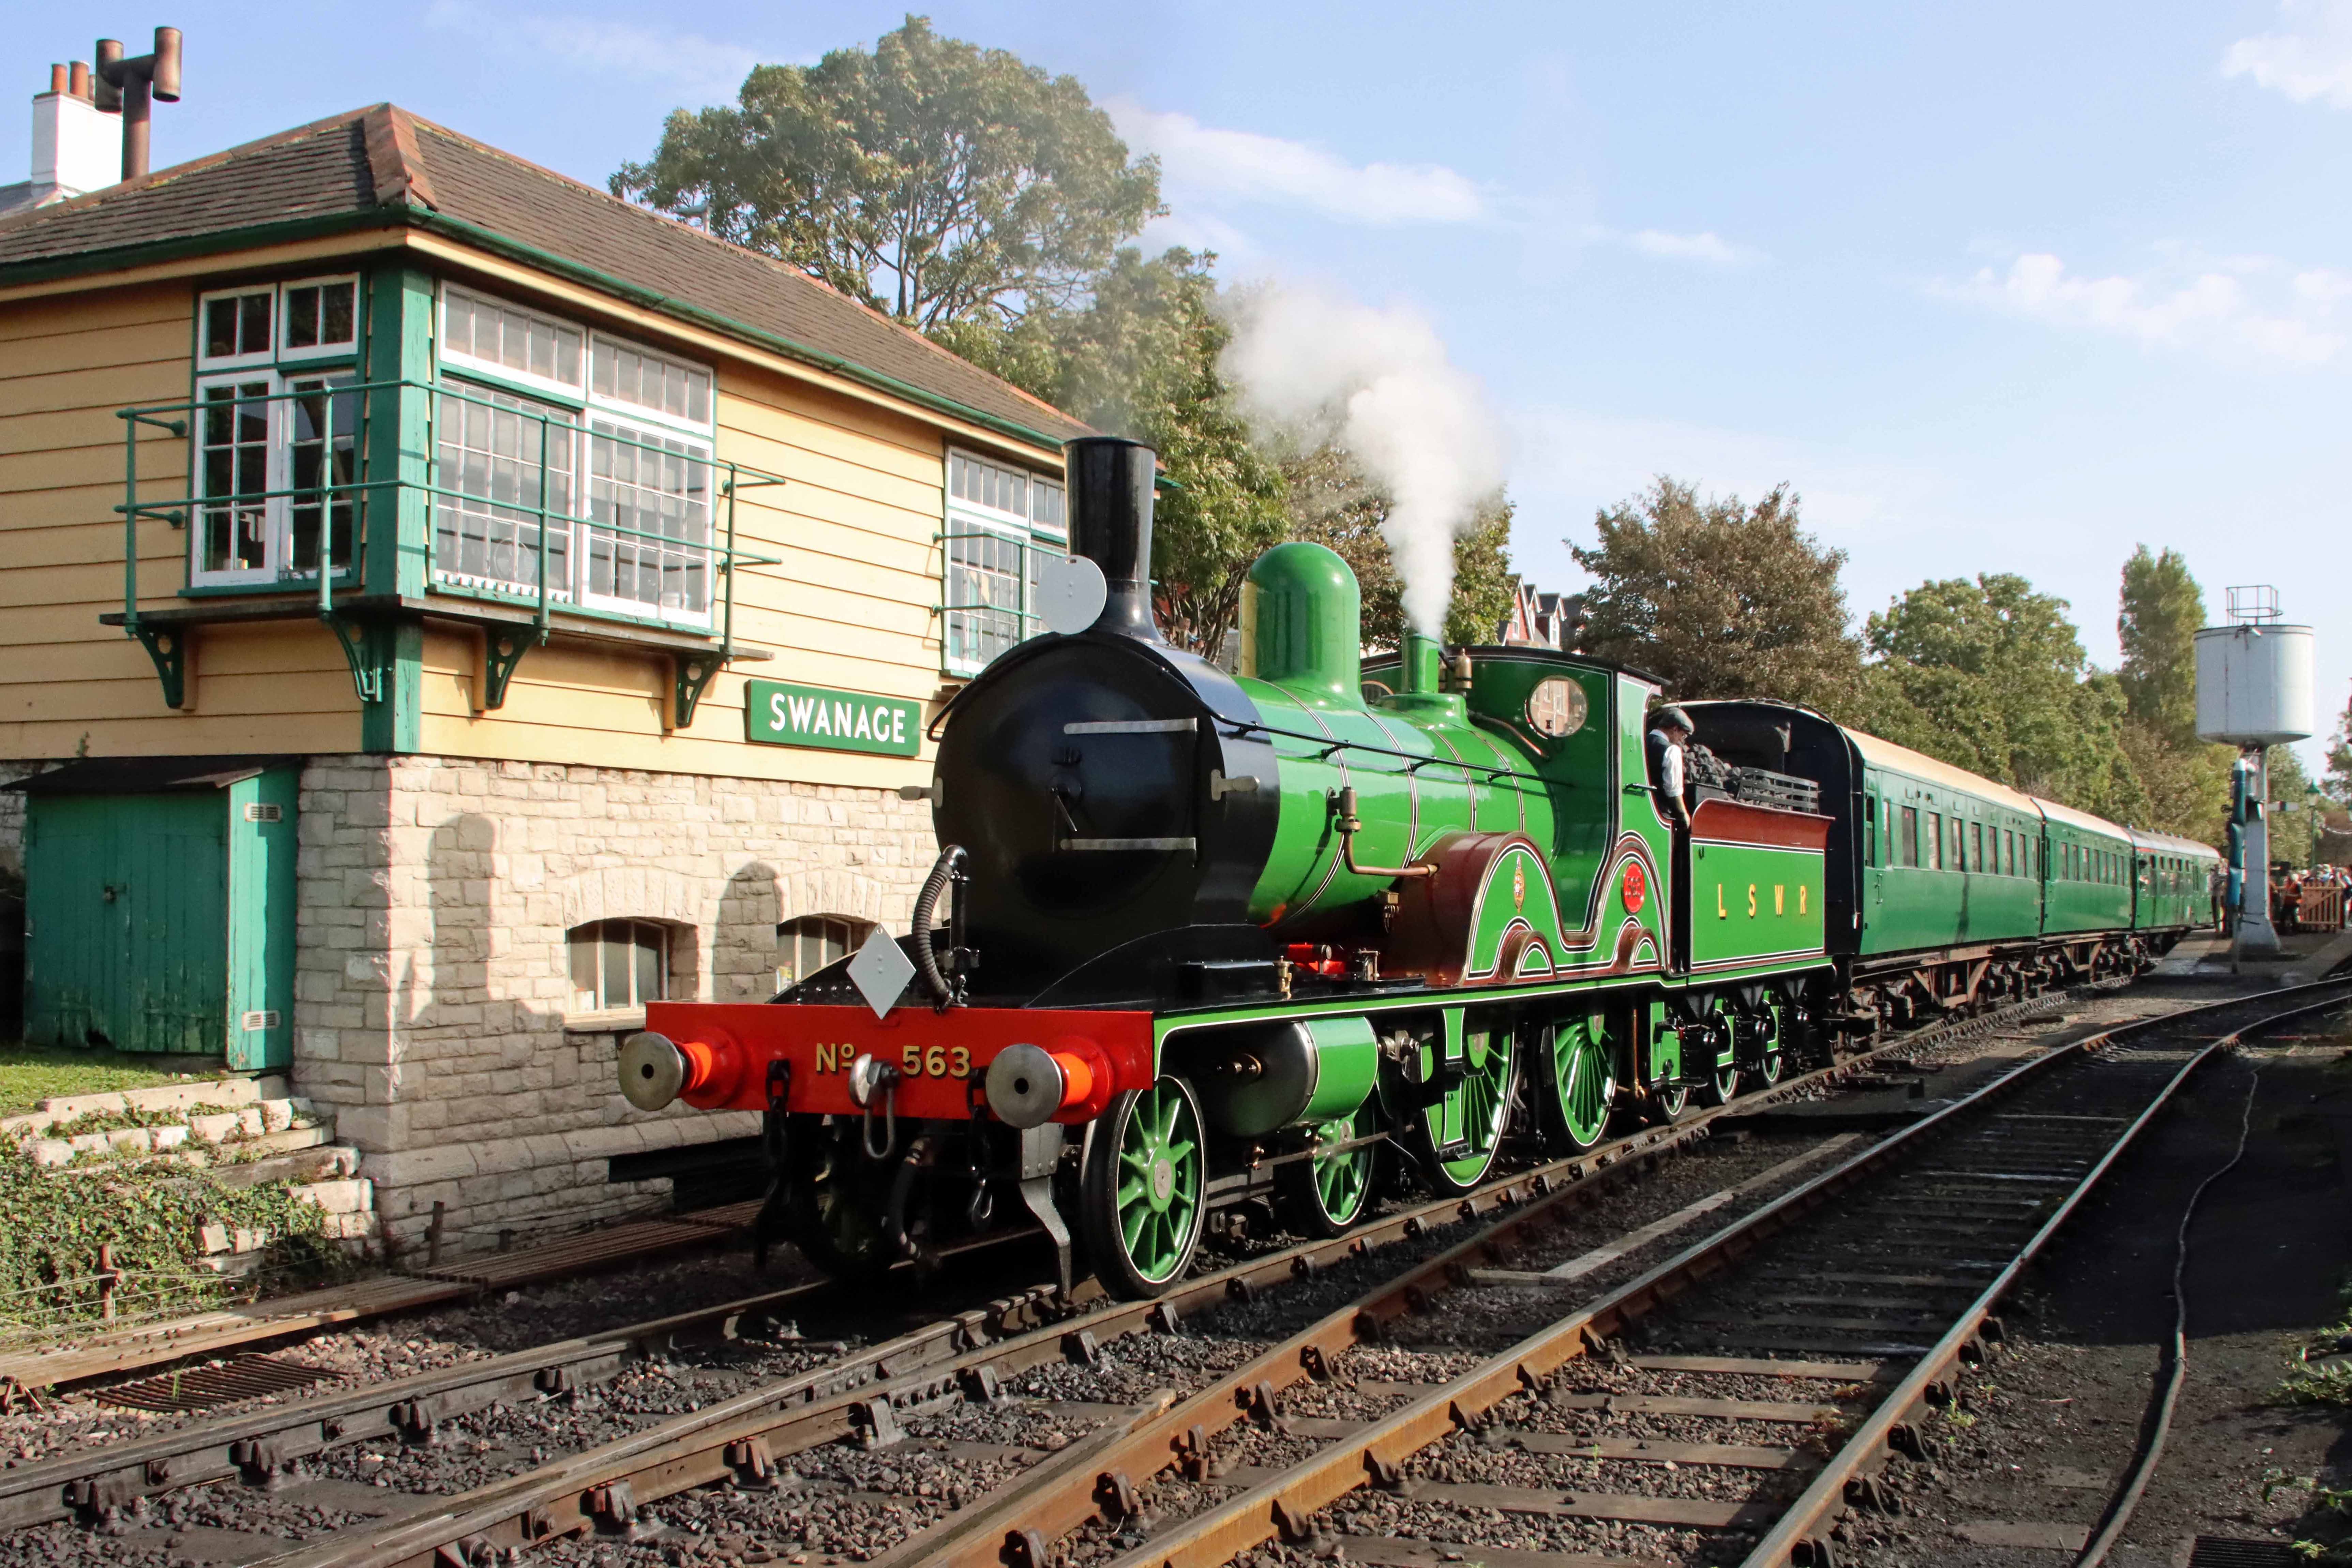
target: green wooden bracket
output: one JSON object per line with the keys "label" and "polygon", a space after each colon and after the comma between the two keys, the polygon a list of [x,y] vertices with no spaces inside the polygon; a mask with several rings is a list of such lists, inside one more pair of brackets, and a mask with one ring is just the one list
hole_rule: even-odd
{"label": "green wooden bracket", "polygon": [[698,705],[723,662],[717,654],[682,653],[674,657],[674,728],[690,728]]}
{"label": "green wooden bracket", "polygon": [[157,670],[166,705],[176,710],[184,705],[186,667],[185,653],[187,632],[184,627],[170,626],[156,627],[138,623],[130,629],[147,651]]}
{"label": "green wooden bracket", "polygon": [[374,657],[373,627],[363,624],[355,628],[341,616],[330,614],[321,616],[335,636],[343,652],[353,679],[357,695],[362,703],[379,703],[383,698],[383,671],[381,661]]}
{"label": "green wooden bracket", "polygon": [[515,670],[524,654],[540,638],[536,635],[519,629],[490,628],[485,631],[483,696],[485,710],[501,708]]}

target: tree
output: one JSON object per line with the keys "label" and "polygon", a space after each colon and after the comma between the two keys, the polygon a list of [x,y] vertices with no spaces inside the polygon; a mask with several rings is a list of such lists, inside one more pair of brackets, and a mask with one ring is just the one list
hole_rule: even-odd
{"label": "tree", "polygon": [[2196,746],[2195,722],[2196,688],[2194,634],[2205,624],[2201,592],[2179,553],[2169,549],[2154,557],[2143,543],[2123,566],[2117,630],[2123,654],[2119,675],[2131,716],[2173,745]]}
{"label": "tree", "polygon": [[672,112],[650,161],[622,165],[610,188],[792,264],[847,295],[922,330],[975,316],[1011,320],[1041,303],[1068,303],[1161,206],[1156,159],[1129,160],[1127,148],[1074,77],[1053,77],[1010,53],[938,36],[926,18],[911,16],[868,51],[856,47],[829,51],[814,67],[759,65],[747,77],[735,105]]}
{"label": "tree", "polygon": [[2325,799],[2312,784],[2297,753],[2286,745],[2267,748],[2268,799],[2277,805],[2268,813],[2269,859],[2300,868],[2315,865],[2320,822],[2318,808]]}
{"label": "tree", "polygon": [[2348,703],[2346,710],[2338,719],[2336,731],[2329,739],[2326,760],[2326,770],[2321,787],[2326,795],[2338,805],[2352,805],[2352,703]]}
{"label": "tree", "polygon": [[1852,704],[1859,671],[1859,650],[1846,626],[1846,602],[1838,580],[1845,552],[1822,547],[1801,525],[1798,496],[1782,485],[1748,508],[1734,497],[1701,499],[1694,486],[1662,476],[1649,491],[1596,514],[1597,544],[1570,547],[1575,561],[1597,580],[1587,594],[1586,650],[1657,673],[1679,698],[1763,697],[1808,705],[1836,714]]}
{"label": "tree", "polygon": [[2091,669],[2063,599],[2038,593],[2020,575],[1999,574],[1925,583],[1866,621],[1864,640],[1874,658],[1865,680],[1863,727],[1889,731],[1888,738],[2033,793],[2120,821],[2144,815],[2147,796],[2121,742],[2128,700],[2117,677]]}
{"label": "tree", "polygon": [[1009,326],[972,319],[945,325],[932,335],[950,348],[1098,428],[1145,441],[1156,447],[1171,484],[1156,502],[1153,568],[1161,627],[1172,640],[1214,659],[1237,616],[1242,581],[1251,563],[1285,537],[1288,521],[1285,481],[1274,460],[1258,449],[1217,368],[1231,330],[1216,309],[1213,258],[1177,248],[1150,259],[1126,247],[1094,282],[1084,308],[1041,307]]}
{"label": "tree", "polygon": [[[1342,447],[1328,445],[1286,456],[1282,466],[1291,518],[1288,537],[1323,544],[1340,555],[1355,573],[1363,595],[1362,637],[1366,647],[1394,647],[1401,644],[1405,626],[1402,587],[1383,531],[1391,500]],[[1512,602],[1517,582],[1507,552],[1515,508],[1499,493],[1482,506],[1471,528],[1454,542],[1454,581],[1444,629],[1447,644],[1491,644]]]}

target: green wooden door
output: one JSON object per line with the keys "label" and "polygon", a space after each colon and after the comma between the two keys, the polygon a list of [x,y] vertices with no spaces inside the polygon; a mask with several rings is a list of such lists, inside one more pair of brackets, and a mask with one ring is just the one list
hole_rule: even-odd
{"label": "green wooden door", "polygon": [[126,1051],[224,1054],[228,1006],[226,811],[222,792],[205,789],[184,793],[37,796],[29,802],[26,854],[26,1036],[35,1044],[107,1047]]}

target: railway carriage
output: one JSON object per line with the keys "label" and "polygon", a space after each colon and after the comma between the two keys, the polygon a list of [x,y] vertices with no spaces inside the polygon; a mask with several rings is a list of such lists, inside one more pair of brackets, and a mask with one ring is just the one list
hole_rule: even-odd
{"label": "railway carriage", "polygon": [[[1442,649],[1425,637],[1365,663],[1357,583],[1339,557],[1311,543],[1277,546],[1247,574],[1235,675],[1163,642],[1153,625],[1148,580],[1154,457],[1135,443],[1088,437],[1067,449],[1071,569],[1053,593],[1087,609],[997,658],[940,712],[931,805],[942,852],[903,938],[882,935],[762,1006],[656,1003],[620,1055],[621,1086],[635,1105],[762,1110],[777,1177],[761,1223],[838,1272],[875,1271],[992,1228],[1013,1202],[1118,1293],[1150,1296],[1181,1278],[1213,1215],[1268,1203],[1296,1229],[1333,1235],[1356,1222],[1385,1184],[1465,1191],[1486,1177],[1514,1131],[1559,1152],[1594,1145],[1618,1110],[1664,1120],[1779,1078],[1790,1056],[1879,1021],[1872,964],[1979,963],[1969,993],[1932,991],[1944,1007],[1977,1000],[1993,952],[2038,946],[2039,902],[2008,847],[2045,820],[2035,802],[1795,710],[1767,704],[1699,704],[1701,734],[1730,760],[1698,789],[1687,834],[1671,828],[1646,771],[1643,734],[1656,680],[1601,660],[1528,647]],[[1919,884],[1885,858],[1913,788],[1936,803],[1938,882]]]}

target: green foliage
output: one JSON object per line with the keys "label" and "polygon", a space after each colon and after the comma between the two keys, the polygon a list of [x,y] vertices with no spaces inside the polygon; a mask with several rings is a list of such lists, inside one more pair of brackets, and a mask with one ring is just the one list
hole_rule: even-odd
{"label": "green foliage", "polygon": [[295,1197],[292,1184],[281,1182],[233,1188],[207,1172],[170,1162],[144,1162],[88,1171],[52,1171],[7,1150],[0,1152],[0,1327],[24,1327],[98,1315],[95,1291],[68,1285],[95,1273],[100,1246],[111,1246],[114,1267],[138,1278],[126,1279],[122,1289],[148,1310],[187,1310],[227,1298],[230,1283],[194,1269],[201,1254],[200,1226],[210,1224],[261,1230],[273,1236],[268,1265],[275,1274],[292,1274],[306,1282],[336,1274],[347,1267],[339,1252],[323,1240],[324,1211]]}
{"label": "green foliage", "polygon": [[16,1044],[0,1044],[0,1117],[31,1110],[43,1100],[151,1087],[186,1080],[195,1076],[184,1069],[190,1058],[131,1055],[99,1050],[37,1047]]}
{"label": "green foliage", "polygon": [[2281,805],[2270,813],[2267,825],[2270,860],[2300,868],[2314,866],[2321,823],[2317,807],[2325,797],[2317,795],[2294,750],[2284,745],[2267,748],[2269,799]]}
{"label": "green foliage", "polygon": [[1887,738],[2035,794],[2123,822],[2145,817],[2146,795],[2122,744],[2127,699],[2117,677],[2091,669],[2063,599],[2035,592],[2021,575],[1995,574],[1925,583],[1866,622],[1864,640],[1874,658],[1864,685],[1862,722]]}
{"label": "green foliage", "polygon": [[[1356,575],[1362,594],[1363,642],[1369,647],[1393,647],[1401,644],[1405,626],[1402,584],[1382,531],[1391,500],[1342,447],[1327,445],[1307,452],[1289,454],[1281,466],[1290,510],[1289,538],[1323,544],[1343,557]],[[1454,582],[1444,635],[1448,644],[1491,644],[1511,605],[1517,579],[1507,554],[1514,507],[1499,494],[1481,508],[1470,530],[1454,541]]]}
{"label": "green foliage", "polygon": [[2339,805],[2352,805],[2352,703],[2348,703],[2345,712],[2338,718],[2336,730],[2329,739],[2322,790],[2327,797]]}
{"label": "green foliage", "polygon": [[786,262],[895,318],[925,330],[959,319],[1013,319],[1036,305],[1073,300],[1119,245],[1161,211],[1156,160],[1129,161],[1128,150],[1075,77],[1053,77],[1010,53],[938,36],[926,18],[911,16],[873,47],[830,50],[815,66],[755,66],[733,105],[672,112],[651,160],[622,166],[610,188]]}
{"label": "green foliage", "polygon": [[1783,485],[1748,507],[1734,497],[1701,498],[1694,486],[1662,476],[1649,491],[1597,514],[1598,544],[1570,547],[1573,557],[1596,581],[1585,596],[1590,623],[1582,644],[1587,651],[1649,669],[1663,678],[1677,698],[1763,697],[1811,706],[1836,715],[1851,708],[1859,677],[1860,653],[1846,626],[1846,602],[1837,576],[1846,558],[1842,551],[1822,547],[1801,525],[1798,497]]}
{"label": "green foliage", "polygon": [[2117,629],[2123,656],[2118,674],[2130,716],[2168,744],[2185,748],[2196,745],[2195,724],[2196,689],[2194,636],[2205,622],[2201,589],[2189,574],[2183,557],[2170,548],[2153,557],[2143,543],[2123,567]]}
{"label": "green foliage", "polygon": [[1217,310],[1213,258],[1174,248],[1149,260],[1130,247],[1094,280],[1084,308],[1043,307],[1007,328],[971,320],[935,330],[933,339],[1097,427],[1153,445],[1174,488],[1162,489],[1156,503],[1153,569],[1161,626],[1172,641],[1214,658],[1236,617],[1243,576],[1258,555],[1284,538],[1286,520],[1282,476],[1255,445],[1217,367],[1231,331]]}

